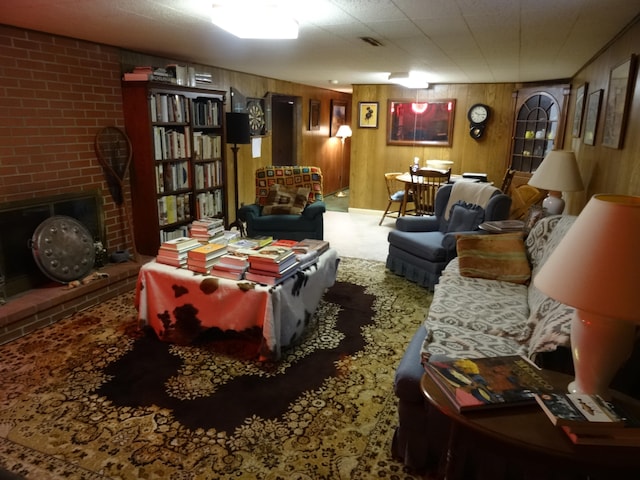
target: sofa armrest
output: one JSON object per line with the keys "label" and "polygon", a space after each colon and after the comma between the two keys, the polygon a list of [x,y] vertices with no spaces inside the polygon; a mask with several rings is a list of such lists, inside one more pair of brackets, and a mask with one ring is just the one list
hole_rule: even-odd
{"label": "sofa armrest", "polygon": [[326,210],[326,204],[322,201],[316,201],[307,205],[302,212],[302,216],[310,220],[315,218],[323,214]]}
{"label": "sofa armrest", "polygon": [[247,222],[249,218],[257,218],[261,216],[261,207],[256,204],[251,204],[249,205],[243,205],[238,211],[238,216],[242,221]]}
{"label": "sofa armrest", "polygon": [[404,216],[396,219],[396,229],[401,231],[412,232],[421,232],[438,231],[440,222],[436,216]]}

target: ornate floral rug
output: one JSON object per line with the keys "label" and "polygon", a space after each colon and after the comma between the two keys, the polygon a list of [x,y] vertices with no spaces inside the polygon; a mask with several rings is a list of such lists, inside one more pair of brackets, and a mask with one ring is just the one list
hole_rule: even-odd
{"label": "ornate floral rug", "polygon": [[342,258],[336,284],[326,294],[302,343],[285,351],[281,362],[260,363],[246,353],[255,350],[256,335],[212,332],[190,347],[169,345],[138,328],[132,292],[76,314],[0,348],[0,467],[28,479],[203,479],[226,478],[255,479],[414,479],[390,454],[390,443],[398,414],[392,387],[394,371],[409,341],[426,314],[432,296],[426,290],[387,272],[381,262]]}

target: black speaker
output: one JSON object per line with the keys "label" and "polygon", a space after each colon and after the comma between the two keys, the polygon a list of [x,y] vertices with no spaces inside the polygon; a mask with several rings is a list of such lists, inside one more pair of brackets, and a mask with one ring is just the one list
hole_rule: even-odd
{"label": "black speaker", "polygon": [[227,130],[226,135],[226,142],[229,144],[251,144],[251,139],[249,121],[249,113],[231,112],[226,112],[226,126]]}

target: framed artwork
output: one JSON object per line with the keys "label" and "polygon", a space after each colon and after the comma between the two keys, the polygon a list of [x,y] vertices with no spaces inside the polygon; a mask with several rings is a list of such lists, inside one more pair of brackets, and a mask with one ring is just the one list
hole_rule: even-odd
{"label": "framed artwork", "polygon": [[633,54],[627,61],[613,68],[610,72],[603,131],[603,146],[618,149],[622,146],[632,89],[635,77],[635,68],[636,58]]}
{"label": "framed artwork", "polygon": [[358,124],[359,128],[378,128],[378,116],[379,102],[359,102],[358,117]]}
{"label": "framed artwork", "polygon": [[411,100],[389,100],[387,114],[387,145],[428,145],[451,146],[456,99],[445,99],[432,101],[418,102]]}
{"label": "framed artwork", "polygon": [[597,123],[600,107],[603,89],[599,89],[589,94],[586,110],[585,128],[584,131],[583,143],[587,145],[595,145],[595,139]]}
{"label": "framed artwork", "polygon": [[342,101],[332,100],[331,103],[330,133],[330,137],[335,136],[340,126],[347,123],[346,114],[347,103]]}
{"label": "framed artwork", "polygon": [[309,107],[309,130],[320,130],[320,101],[314,100],[310,100]]}
{"label": "framed artwork", "polygon": [[588,83],[585,83],[578,87],[576,91],[575,110],[574,112],[573,127],[572,133],[573,137],[579,138],[581,134],[582,126],[582,121],[584,114],[585,104],[585,100],[588,89]]}

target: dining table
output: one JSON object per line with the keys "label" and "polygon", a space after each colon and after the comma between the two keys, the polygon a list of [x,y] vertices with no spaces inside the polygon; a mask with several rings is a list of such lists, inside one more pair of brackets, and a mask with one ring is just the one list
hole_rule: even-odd
{"label": "dining table", "polygon": [[[396,177],[396,181],[397,180],[404,183],[404,194],[400,210],[400,216],[405,216],[406,214],[407,200],[410,195],[412,183],[413,183],[411,174],[408,172],[404,172]],[[449,183],[454,183],[459,181],[478,182],[478,179],[474,178],[466,178],[462,175],[456,174],[452,174],[449,179]],[[415,177],[419,180],[423,177]]]}

